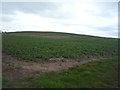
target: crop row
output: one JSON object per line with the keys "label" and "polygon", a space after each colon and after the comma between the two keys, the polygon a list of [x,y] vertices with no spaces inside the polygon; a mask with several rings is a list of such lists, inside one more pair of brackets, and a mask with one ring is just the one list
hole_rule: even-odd
{"label": "crop row", "polygon": [[88,56],[102,56],[109,55],[116,56],[118,53],[118,40],[116,39],[97,38],[93,37],[87,38],[89,37],[84,36],[84,39],[78,38],[61,39],[53,38],[44,38],[26,37],[5,35],[3,35],[3,51],[9,54],[20,57],[23,59],[37,60],[40,59],[46,59],[59,57],[70,58],[80,58]]}

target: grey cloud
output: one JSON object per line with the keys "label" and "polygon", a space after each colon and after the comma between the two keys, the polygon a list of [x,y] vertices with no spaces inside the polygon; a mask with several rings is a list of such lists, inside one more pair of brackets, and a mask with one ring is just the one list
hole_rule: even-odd
{"label": "grey cloud", "polygon": [[46,10],[55,10],[57,7],[58,6],[51,2],[7,2],[5,3],[6,2],[2,3],[2,6],[3,14],[6,13],[4,14],[9,14],[14,13],[12,12],[17,10],[20,11],[27,13],[43,13],[45,9]]}
{"label": "grey cloud", "polygon": [[105,31],[110,31],[117,30],[117,27],[114,27],[109,26],[105,27],[97,27],[99,28],[95,27],[93,28],[96,28],[99,32],[99,30],[104,32]]}
{"label": "grey cloud", "polygon": [[66,15],[65,14],[58,11],[58,8],[60,8],[62,4],[63,3],[53,2],[5,2],[3,3],[2,4],[2,11],[3,15],[6,14],[14,14],[14,11],[21,11],[25,13],[33,13],[39,15],[43,17],[57,18],[61,19],[59,18],[63,19],[68,18],[72,18],[70,16]]}
{"label": "grey cloud", "polygon": [[6,17],[2,16],[2,21],[9,22],[10,22],[14,19]]}
{"label": "grey cloud", "polygon": [[[95,5],[99,6],[99,10],[102,12],[98,14],[100,16],[107,17],[109,17],[107,16],[112,17],[118,14],[117,11],[118,13],[118,3],[116,2],[100,2]],[[93,13],[94,13],[94,12],[93,11]]]}
{"label": "grey cloud", "polygon": [[[2,3],[2,20],[5,21],[10,21],[13,19],[9,17],[4,16],[7,15],[13,15],[15,11],[20,11],[26,13],[33,13],[39,15],[43,17],[55,17],[55,12],[58,6],[58,5],[51,2],[6,2]],[[50,12],[45,12],[48,11]]]}

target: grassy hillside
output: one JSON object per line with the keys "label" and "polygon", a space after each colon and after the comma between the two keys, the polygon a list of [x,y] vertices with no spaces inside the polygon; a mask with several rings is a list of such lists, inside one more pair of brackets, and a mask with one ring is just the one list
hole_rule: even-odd
{"label": "grassy hillside", "polygon": [[65,33],[49,32],[18,32],[16,33],[7,33],[3,34],[3,52],[5,52],[14,56],[15,56],[19,57],[23,59],[36,60],[47,60],[51,58],[61,58],[59,57],[68,58],[79,58],[95,56],[115,56],[119,53],[117,52],[118,48],[118,41],[117,39],[109,38],[103,38],[90,36],[74,34]]}
{"label": "grassy hillside", "polygon": [[113,88],[118,87],[118,61],[116,57],[115,59],[105,60],[104,60],[93,62],[83,65],[71,68],[69,70],[60,72],[51,72],[46,74],[45,76],[33,77],[26,78],[25,81],[29,82],[28,83],[28,87],[43,88],[97,88],[102,87]]}

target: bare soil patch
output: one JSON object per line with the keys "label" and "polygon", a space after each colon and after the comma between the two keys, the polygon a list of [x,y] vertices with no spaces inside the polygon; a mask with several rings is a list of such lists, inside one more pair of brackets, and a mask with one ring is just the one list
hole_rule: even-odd
{"label": "bare soil patch", "polygon": [[20,36],[25,36],[36,37],[49,38],[59,38],[57,39],[62,38],[69,38],[72,37],[68,35],[54,34],[49,34],[45,33],[47,34],[43,33],[16,33],[18,34],[14,33],[10,33],[9,35]]}
{"label": "bare soil patch", "polygon": [[[89,58],[77,59],[71,59],[61,58],[63,57],[59,58],[52,58],[47,61],[41,61],[43,62],[39,61],[37,62],[26,60],[22,60],[17,57],[14,57],[10,55],[3,53],[2,56],[2,71],[3,77],[6,77],[4,78],[10,81],[8,82],[12,83],[10,84],[15,86],[9,86],[12,87],[23,87],[25,86],[25,82],[21,82],[21,79],[25,77],[33,76],[34,74],[34,76],[37,75],[35,76],[43,75],[47,72],[56,71],[65,70],[71,67],[87,63],[93,61],[111,58],[112,57],[93,57]],[[4,88],[4,85],[3,86]]]}

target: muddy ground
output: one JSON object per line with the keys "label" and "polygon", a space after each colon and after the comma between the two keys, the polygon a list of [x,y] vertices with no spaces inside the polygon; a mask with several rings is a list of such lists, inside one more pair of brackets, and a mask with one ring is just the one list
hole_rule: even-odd
{"label": "muddy ground", "polygon": [[24,82],[21,80],[25,77],[36,76],[44,75],[47,72],[56,71],[60,71],[68,69],[71,67],[76,66],[87,63],[93,61],[105,59],[107,58],[107,59],[111,58],[110,56],[104,57],[94,57],[79,59],[71,59],[61,58],[63,57],[59,58],[52,58],[46,61],[40,61],[36,62],[27,60],[23,60],[17,57],[14,57],[5,53],[3,53],[2,56],[2,74],[3,78],[7,80],[10,85],[7,85],[3,83],[3,87],[21,88],[23,87],[24,89],[26,86],[26,82]]}

